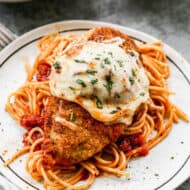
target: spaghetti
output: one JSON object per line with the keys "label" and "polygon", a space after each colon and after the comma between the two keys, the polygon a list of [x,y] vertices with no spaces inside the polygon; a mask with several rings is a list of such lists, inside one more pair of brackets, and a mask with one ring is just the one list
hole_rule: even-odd
{"label": "spaghetti", "polygon": [[[96,178],[103,172],[118,176],[129,176],[125,171],[129,161],[133,157],[146,156],[149,150],[155,146],[164,139],[169,133],[174,123],[176,123],[181,119],[187,122],[189,121],[186,115],[176,106],[169,101],[169,95],[172,94],[168,89],[166,80],[170,75],[169,65],[167,64],[167,60],[160,41],[147,44],[141,44],[137,46],[142,64],[146,71],[150,84],[149,88],[150,98],[148,102],[140,106],[135,115],[132,124],[126,127],[123,136],[119,138],[116,142],[109,145],[100,152],[91,158],[78,164],[67,166],[55,165],[48,167],[44,162],[46,156],[41,145],[45,141],[45,136],[42,125],[43,119],[41,116],[44,108],[48,103],[48,99],[51,95],[48,78],[52,66],[57,56],[61,55],[70,43],[79,37],[74,36],[64,37],[59,34],[55,34],[42,38],[39,42],[40,53],[36,59],[32,71],[27,65],[26,70],[28,74],[25,84],[15,92],[11,94],[8,98],[6,106],[6,110],[17,122],[26,127],[27,131],[23,141],[25,145],[23,149],[19,150],[16,154],[5,163],[6,167],[18,157],[28,152],[28,157],[26,163],[26,169],[35,180],[43,181],[45,188],[53,190],[69,189],[80,190],[89,188]],[[71,130],[75,130],[77,126],[62,118],[58,118],[58,121]],[[78,182],[87,179],[83,185],[74,185]],[[30,115],[30,119],[24,116],[26,115]],[[152,135],[154,131],[155,135]]]}

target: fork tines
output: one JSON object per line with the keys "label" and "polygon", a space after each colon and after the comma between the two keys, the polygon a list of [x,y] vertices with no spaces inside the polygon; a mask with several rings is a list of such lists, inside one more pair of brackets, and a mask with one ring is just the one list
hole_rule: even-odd
{"label": "fork tines", "polygon": [[0,49],[4,48],[6,46],[16,38],[16,36],[4,26],[1,24],[0,25]]}

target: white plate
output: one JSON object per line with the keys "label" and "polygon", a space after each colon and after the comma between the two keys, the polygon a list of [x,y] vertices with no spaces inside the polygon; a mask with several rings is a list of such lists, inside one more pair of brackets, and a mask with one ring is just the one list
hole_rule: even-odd
{"label": "white plate", "polygon": [[[43,189],[41,184],[33,180],[25,170],[25,164],[24,162],[26,155],[14,162],[9,168],[3,168],[2,163],[10,157],[16,150],[18,148],[22,147],[22,135],[24,130],[16,124],[13,120],[4,110],[5,103],[8,95],[22,85],[25,79],[23,56],[28,57],[28,58],[32,64],[38,52],[37,45],[37,40],[42,36],[58,30],[64,34],[73,33],[82,33],[91,28],[97,26],[107,25],[118,29],[132,37],[137,41],[151,42],[157,39],[138,31],[117,25],[99,22],[89,21],[62,21],[64,22],[55,23],[43,26],[23,35],[3,50],[0,55],[0,62],[2,65],[0,68],[0,82],[1,86],[0,95],[0,119],[1,123],[0,128],[0,171],[9,179],[23,189]],[[180,122],[174,126],[168,137],[151,151],[148,156],[139,158],[131,161],[127,170],[131,175],[131,179],[127,180],[123,178],[118,178],[111,176],[98,177],[90,189],[93,190],[97,189],[100,190],[146,190],[170,190],[175,188],[190,176],[190,140],[189,136],[190,132],[190,125],[183,122]],[[172,91],[176,92],[176,95],[171,97],[172,101],[183,109],[186,113],[190,113],[190,67],[180,54],[167,45],[163,45],[171,68],[171,76],[169,80],[169,86]],[[4,150],[8,153],[3,154]]]}

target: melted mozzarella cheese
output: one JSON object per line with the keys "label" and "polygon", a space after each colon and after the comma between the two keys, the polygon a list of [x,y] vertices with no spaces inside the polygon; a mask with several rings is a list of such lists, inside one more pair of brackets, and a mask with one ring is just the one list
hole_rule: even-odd
{"label": "melted mozzarella cheese", "polygon": [[[50,77],[50,88],[53,95],[79,104],[91,114],[97,120],[107,123],[113,123],[120,122],[130,124],[135,111],[141,103],[143,103],[147,101],[149,97],[148,86],[149,88],[149,82],[142,66],[137,63],[139,56],[137,52],[133,51],[126,52],[120,47],[119,47],[121,40],[116,39],[111,42],[108,41],[104,42],[98,42],[90,41],[84,42],[77,48],[77,44],[71,45],[63,55],[57,58],[56,64],[58,64],[58,70],[54,64]],[[72,52],[72,56],[69,52]],[[77,52],[73,51],[77,50]]]}

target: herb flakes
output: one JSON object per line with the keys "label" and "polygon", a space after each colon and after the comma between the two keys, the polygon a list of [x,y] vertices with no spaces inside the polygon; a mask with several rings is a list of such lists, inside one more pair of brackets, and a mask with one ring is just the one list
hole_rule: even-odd
{"label": "herb flakes", "polygon": [[136,77],[136,73],[134,69],[132,69],[131,72],[133,77]]}
{"label": "herb flakes", "polygon": [[107,58],[105,58],[104,61],[105,64],[111,64],[110,60]]}
{"label": "herb flakes", "polygon": [[105,65],[102,63],[100,64],[101,68],[105,68]]}
{"label": "herb flakes", "polygon": [[146,94],[143,92],[142,92],[138,95],[143,96]]}
{"label": "herb flakes", "polygon": [[134,78],[130,76],[129,79],[131,85],[134,85],[135,81]]}
{"label": "herb flakes", "polygon": [[93,75],[94,75],[98,72],[95,70],[88,70],[90,69],[86,70],[86,73]]}
{"label": "herb flakes", "polygon": [[112,58],[113,54],[112,52],[108,52],[108,53]]}
{"label": "herb flakes", "polygon": [[113,110],[109,113],[112,114],[113,114],[119,111],[117,110]]}
{"label": "herb flakes", "polygon": [[110,69],[109,73],[110,74],[106,76],[106,84],[103,84],[103,85],[106,89],[109,95],[111,95],[111,93],[112,87],[114,82],[111,80],[112,72]]}
{"label": "herb flakes", "polygon": [[103,104],[101,100],[100,100],[98,96],[92,94],[91,97],[92,99],[96,99],[96,104],[97,108],[102,109],[103,108]]}
{"label": "herb flakes", "polygon": [[60,62],[56,61],[53,65],[54,69],[57,69],[55,70],[62,68],[60,66]]}
{"label": "herb flakes", "polygon": [[72,90],[75,90],[74,87],[70,86],[68,87]]}
{"label": "herb flakes", "polygon": [[114,99],[119,99],[120,97],[119,93],[115,92],[114,95]]}
{"label": "herb flakes", "polygon": [[86,87],[86,85],[83,80],[79,79],[77,79],[76,82],[83,87]]}
{"label": "herb flakes", "polygon": [[74,59],[76,60],[73,60],[77,63],[88,63],[84,60]]}
{"label": "herb flakes", "polygon": [[94,79],[92,80],[91,81],[92,86],[93,85],[97,83],[98,81],[98,79]]}
{"label": "herb flakes", "polygon": [[121,60],[117,60],[116,62],[118,63],[120,67],[123,67],[123,63],[122,65],[123,61]]}

